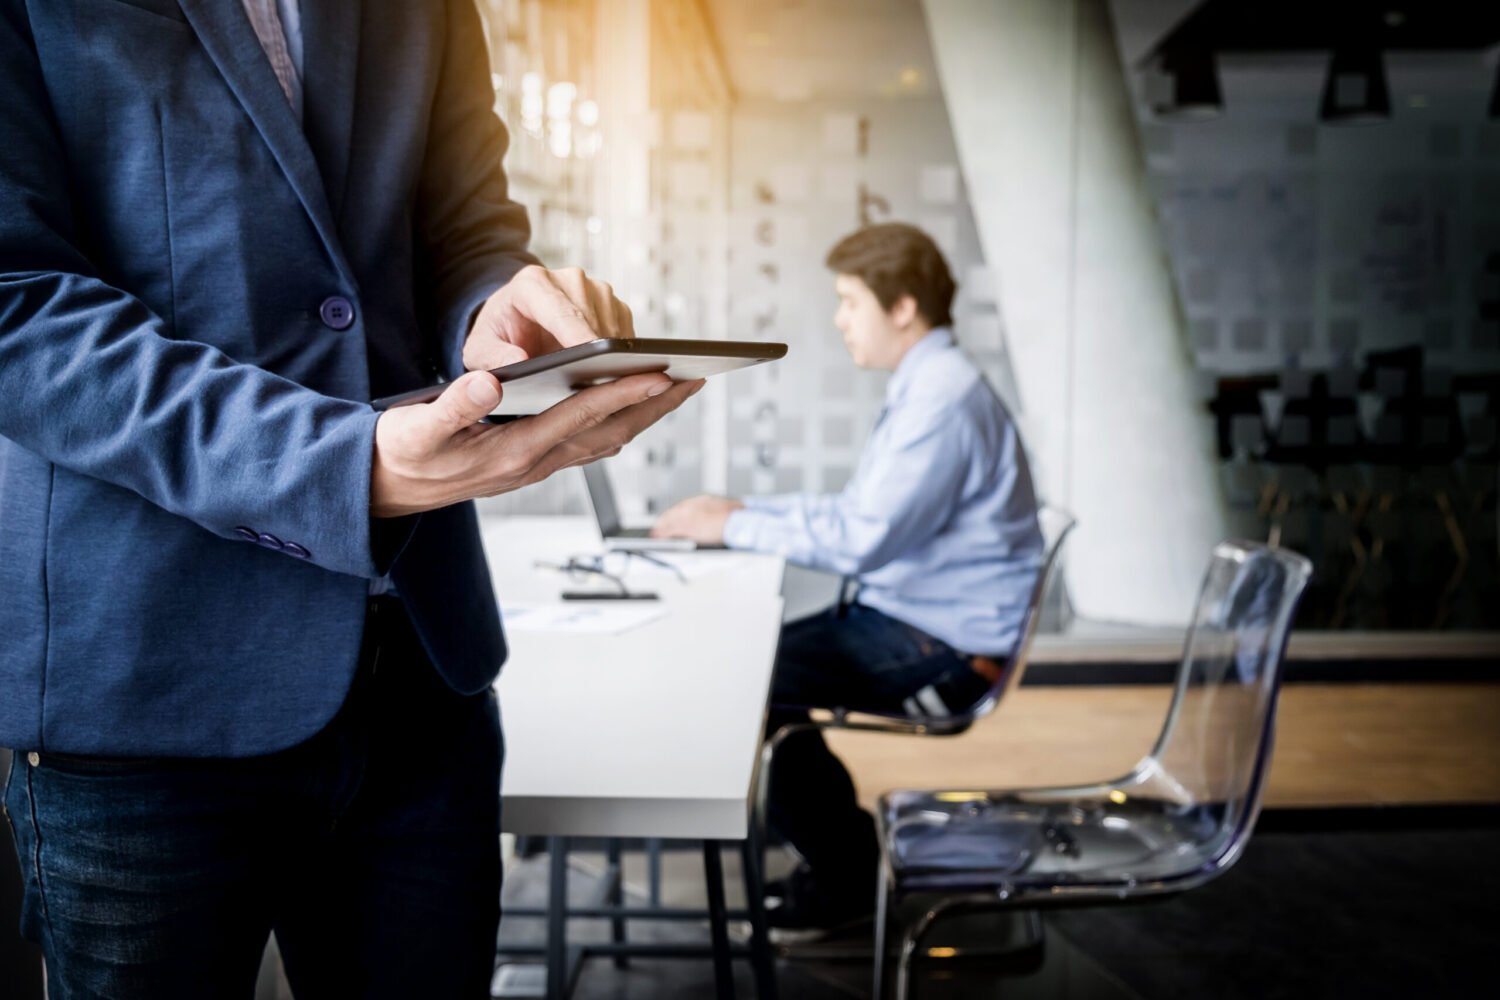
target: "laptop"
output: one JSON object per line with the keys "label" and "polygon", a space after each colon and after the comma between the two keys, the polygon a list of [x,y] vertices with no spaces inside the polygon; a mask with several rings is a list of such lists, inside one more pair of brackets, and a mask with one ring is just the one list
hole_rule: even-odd
{"label": "laptop", "polygon": [[683,551],[725,549],[723,544],[703,545],[688,539],[666,539],[649,537],[650,528],[627,528],[622,526],[614,493],[602,461],[596,461],[583,467],[588,496],[605,546],[611,549],[625,549]]}

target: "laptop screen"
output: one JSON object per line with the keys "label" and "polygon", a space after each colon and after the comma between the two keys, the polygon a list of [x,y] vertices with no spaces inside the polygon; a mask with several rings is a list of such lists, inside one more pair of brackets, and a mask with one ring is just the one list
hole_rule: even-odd
{"label": "laptop screen", "polygon": [[596,461],[582,467],[590,500],[602,537],[608,538],[618,535],[621,527],[621,522],[613,493],[602,461]]}

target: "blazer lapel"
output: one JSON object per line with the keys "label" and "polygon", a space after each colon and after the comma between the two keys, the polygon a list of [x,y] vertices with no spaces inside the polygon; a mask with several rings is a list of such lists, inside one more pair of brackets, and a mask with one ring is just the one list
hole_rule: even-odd
{"label": "blazer lapel", "polygon": [[[352,282],[352,274],[344,258],[317,163],[301,128],[239,0],[178,0],[183,11],[208,54],[260,132],[287,177],[345,278]],[[311,87],[304,87],[305,105]],[[316,6],[340,6],[338,2]]]}
{"label": "blazer lapel", "polygon": [[301,8],[304,39],[304,131],[320,166],[326,193],[335,221],[341,219],[347,182],[356,92],[361,21],[361,0],[324,0],[312,3],[304,1]]}

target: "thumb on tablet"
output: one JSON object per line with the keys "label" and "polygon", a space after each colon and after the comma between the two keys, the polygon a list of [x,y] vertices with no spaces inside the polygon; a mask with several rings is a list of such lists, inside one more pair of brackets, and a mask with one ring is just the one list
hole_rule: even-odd
{"label": "thumb on tablet", "polygon": [[435,437],[445,438],[475,424],[489,414],[499,404],[502,394],[498,381],[488,371],[469,372],[452,383],[427,408],[434,424]]}

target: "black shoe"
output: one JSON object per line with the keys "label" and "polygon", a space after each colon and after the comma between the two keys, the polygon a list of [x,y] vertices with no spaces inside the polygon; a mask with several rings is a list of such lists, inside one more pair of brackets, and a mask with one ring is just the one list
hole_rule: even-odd
{"label": "black shoe", "polygon": [[821,883],[808,869],[799,869],[793,876],[767,884],[766,907],[769,940],[776,945],[807,944],[857,927],[871,920],[874,909],[873,877],[860,883]]}

